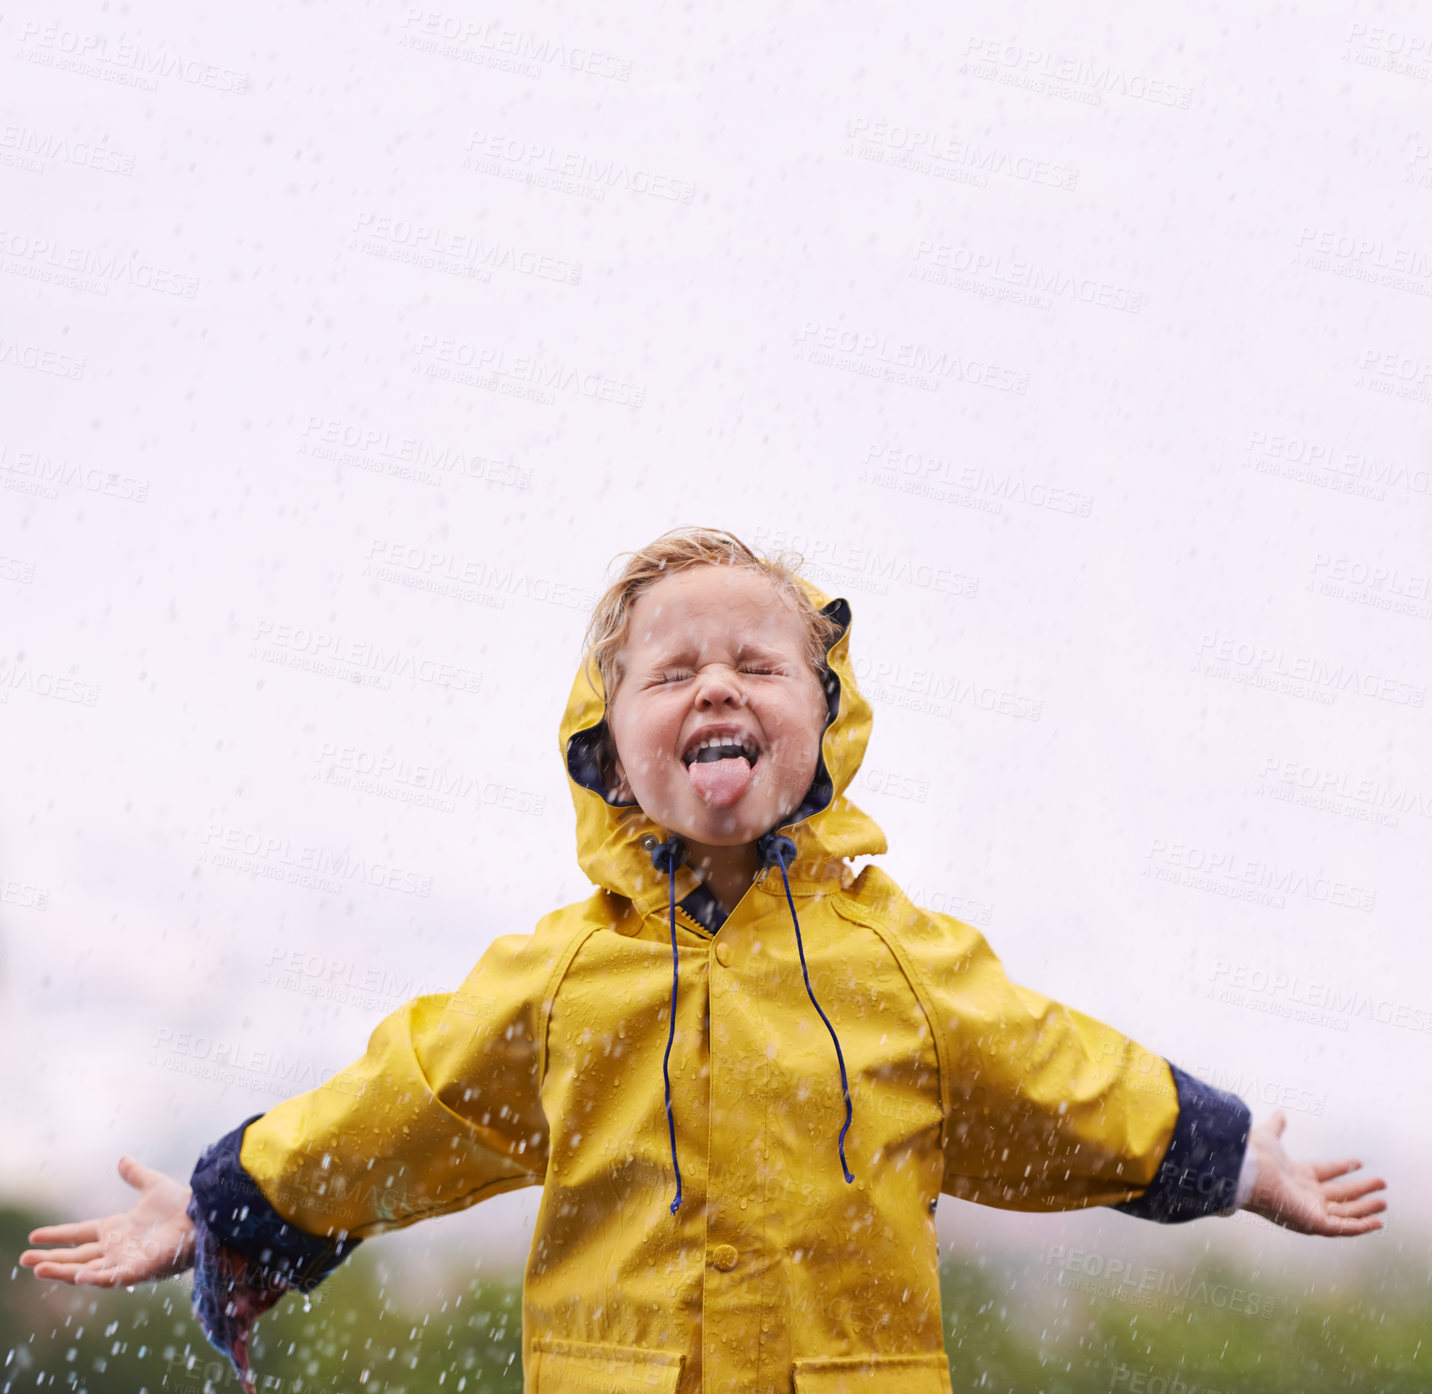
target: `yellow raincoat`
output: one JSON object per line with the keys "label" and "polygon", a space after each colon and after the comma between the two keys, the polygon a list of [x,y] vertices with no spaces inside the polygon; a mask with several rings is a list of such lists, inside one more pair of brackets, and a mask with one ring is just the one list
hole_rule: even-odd
{"label": "yellow raincoat", "polygon": [[[677,910],[678,994],[669,1072],[684,1199],[674,1215],[675,1175],[662,1087],[673,978],[667,878],[653,867],[651,840],[666,836],[635,805],[613,806],[582,772],[582,753],[604,714],[603,696],[578,674],[559,733],[576,812],[579,861],[597,888],[588,899],[546,915],[533,933],[497,938],[457,992],[415,998],[378,1025],[363,1058],[321,1087],[272,1108],[242,1134],[241,1164],[284,1220],[314,1235],[375,1236],[524,1185],[544,1187],[524,1285],[524,1390],[541,1394],[713,1394],[949,1391],[938,1285],[935,1204],[940,1193],[1020,1210],[1062,1210],[1131,1200],[1152,1183],[1175,1128],[1180,1102],[1168,1064],[1101,1023],[1011,982],[976,928],[915,906],[873,865],[853,877],[846,860],[887,849],[881,829],[843,796],[866,751],[872,712],[857,690],[849,658],[849,606],[832,602],[846,630],[829,652],[834,716],[824,733],[812,813],[781,829],[797,847],[788,877],[813,991],[842,1045],[855,1118],[844,1146],[854,1181],[846,1183],[835,1143],[846,1114],[833,1044],[808,995],[779,867],[752,886],[715,934]],[[685,865],[676,874],[678,900],[698,885]]]}

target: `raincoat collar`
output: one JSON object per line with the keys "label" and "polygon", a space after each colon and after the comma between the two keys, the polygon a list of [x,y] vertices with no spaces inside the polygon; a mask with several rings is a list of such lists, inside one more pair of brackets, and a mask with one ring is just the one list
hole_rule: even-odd
{"label": "raincoat collar", "polygon": [[[787,869],[793,891],[839,876],[844,859],[886,852],[888,844],[879,825],[844,796],[863,759],[872,726],[872,710],[858,689],[848,650],[852,613],[847,599],[831,599],[802,577],[799,581],[818,608],[838,622],[840,633],[828,650],[827,717],[816,774],[802,804],[787,820],[768,831],[791,838],[797,854]],[[630,900],[641,914],[665,908],[668,897],[666,878],[653,869],[650,847],[669,836],[632,801],[619,803],[610,798],[601,776],[597,752],[606,728],[606,703],[600,675],[594,668],[576,674],[560,728],[559,744],[575,809],[579,865],[593,883]],[[685,899],[700,882],[694,871],[683,864],[676,872],[676,898]]]}

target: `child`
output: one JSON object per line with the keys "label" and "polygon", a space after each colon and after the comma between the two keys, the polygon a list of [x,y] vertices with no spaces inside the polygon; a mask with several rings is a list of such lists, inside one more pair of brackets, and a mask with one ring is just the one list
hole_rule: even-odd
{"label": "child", "polygon": [[587,900],[545,916],[533,934],[497,938],[457,992],[416,998],[379,1024],[362,1059],[323,1085],[247,1121],[204,1153],[187,1188],[124,1158],[120,1172],[144,1194],[128,1215],[35,1231],[31,1241],[75,1246],[22,1255],[41,1278],[126,1285],[195,1266],[195,1312],[251,1388],[245,1349],[250,1322],[286,1289],[310,1290],[360,1241],[525,1185],[544,1187],[524,1284],[524,1377],[527,1390],[835,1393],[879,1376],[878,1390],[947,1394],[934,1210],[941,1192],[1009,1209],[1056,1210],[1105,1205],[1165,1223],[1247,1208],[1306,1234],[1353,1235],[1380,1228],[1382,1180],[1350,1177],[1360,1163],[1292,1164],[1281,1147],[1282,1116],[1250,1132],[1249,1109],[1089,1017],[1008,981],[981,934],[958,920],[918,909],[873,865],[854,876],[846,861],[887,850],[880,828],[844,797],[871,733],[871,711],[855,687],[849,653],[851,610],[720,531],[670,532],[637,554],[598,604],[559,742],[576,808],[579,863],[598,888]]}

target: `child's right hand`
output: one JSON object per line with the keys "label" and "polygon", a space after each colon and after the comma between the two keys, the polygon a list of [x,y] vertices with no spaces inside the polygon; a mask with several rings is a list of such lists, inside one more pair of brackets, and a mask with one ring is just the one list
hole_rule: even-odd
{"label": "child's right hand", "polygon": [[141,1192],[132,1209],[104,1218],[43,1227],[30,1232],[30,1243],[69,1245],[73,1247],[26,1250],[20,1257],[20,1264],[34,1268],[36,1277],[54,1279],[74,1284],[117,1287],[174,1276],[193,1267],[194,1226],[187,1213],[191,1188],[124,1155],[117,1166],[123,1179]]}

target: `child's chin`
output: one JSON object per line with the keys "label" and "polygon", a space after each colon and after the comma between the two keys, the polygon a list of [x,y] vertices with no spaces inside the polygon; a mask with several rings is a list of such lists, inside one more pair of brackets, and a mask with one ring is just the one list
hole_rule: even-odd
{"label": "child's chin", "polygon": [[770,824],[761,822],[761,811],[750,798],[749,791],[727,808],[717,808],[701,805],[680,821],[687,826],[681,827],[672,825],[672,831],[692,841],[711,846],[739,846],[754,842]]}

